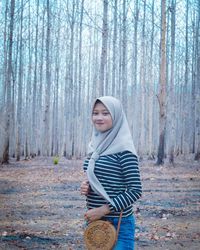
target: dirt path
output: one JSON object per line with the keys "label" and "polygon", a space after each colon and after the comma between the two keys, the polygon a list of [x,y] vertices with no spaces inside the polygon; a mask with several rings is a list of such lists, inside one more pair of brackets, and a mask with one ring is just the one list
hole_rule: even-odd
{"label": "dirt path", "polygon": [[[85,210],[85,203],[84,198],[79,195],[79,188],[83,175],[81,167],[81,161],[69,161],[63,158],[60,161],[58,165],[53,165],[51,158],[37,158],[30,161],[13,162],[9,165],[0,166],[0,249],[5,250],[16,250],[20,249],[31,250],[54,249],[73,250],[84,249],[82,236],[84,225],[83,215]],[[158,167],[154,166],[152,162],[145,161],[141,163],[141,172],[143,187],[143,197],[134,207],[137,222],[136,229],[136,249],[153,250],[157,249],[168,250],[200,250],[200,215],[199,211],[200,199],[200,173],[198,167],[200,164],[196,162],[184,161],[180,161],[175,167],[166,166]]]}

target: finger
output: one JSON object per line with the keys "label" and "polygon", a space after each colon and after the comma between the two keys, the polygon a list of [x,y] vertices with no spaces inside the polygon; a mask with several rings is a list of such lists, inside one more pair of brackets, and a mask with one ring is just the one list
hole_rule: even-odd
{"label": "finger", "polygon": [[84,217],[87,222],[89,223],[90,221],[89,217],[86,215]]}
{"label": "finger", "polygon": [[86,190],[87,189],[83,188],[82,187],[81,192],[86,192]]}

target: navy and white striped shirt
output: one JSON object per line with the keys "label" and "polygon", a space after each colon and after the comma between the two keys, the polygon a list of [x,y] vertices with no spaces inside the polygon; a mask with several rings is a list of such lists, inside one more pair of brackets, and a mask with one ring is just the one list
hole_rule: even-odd
{"label": "navy and white striped shirt", "polygon": [[[113,201],[115,205],[113,206],[104,199],[104,198],[97,194],[90,188],[90,192],[87,196],[87,205],[88,209],[96,208],[108,203],[110,208],[111,212],[108,216],[114,217],[118,217],[122,209],[124,217],[131,215],[133,213],[132,209],[132,205],[135,201],[141,197],[142,191],[140,176],[138,165],[138,161],[137,156],[132,153],[128,151],[124,151],[119,153],[99,157],[95,164],[95,168],[94,172],[96,176],[103,186],[109,196]],[[87,170],[89,159],[86,159],[83,166],[85,171]]]}

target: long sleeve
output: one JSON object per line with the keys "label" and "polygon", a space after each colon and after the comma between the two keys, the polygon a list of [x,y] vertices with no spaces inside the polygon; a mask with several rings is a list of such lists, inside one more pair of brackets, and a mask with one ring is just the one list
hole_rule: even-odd
{"label": "long sleeve", "polygon": [[121,167],[123,178],[124,184],[126,187],[125,191],[116,196],[113,200],[115,205],[113,208],[111,204],[110,206],[111,211],[112,210],[119,211],[123,210],[131,205],[141,197],[142,191],[139,168],[138,167],[138,161],[137,156],[133,155],[130,151],[125,151],[120,154],[119,159]]}

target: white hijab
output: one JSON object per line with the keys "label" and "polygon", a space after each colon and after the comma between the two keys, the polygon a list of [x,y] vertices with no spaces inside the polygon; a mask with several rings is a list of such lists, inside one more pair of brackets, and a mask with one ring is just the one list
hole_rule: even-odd
{"label": "white hijab", "polygon": [[112,118],[112,128],[107,131],[103,132],[98,132],[94,126],[93,129],[92,138],[89,147],[89,155],[91,155],[88,166],[87,173],[88,180],[93,190],[98,194],[102,196],[109,202],[114,206],[113,202],[108,195],[102,185],[94,174],[95,162],[101,156],[118,153],[127,150],[131,152],[136,155],[136,151],[133,142],[127,120],[120,101],[112,96],[102,96],[104,97],[97,98],[94,103],[93,108],[94,109],[96,102],[99,101],[105,106],[110,113]]}

